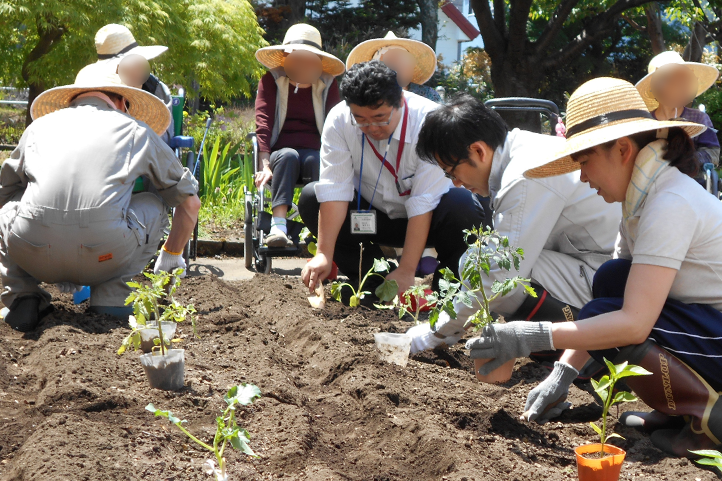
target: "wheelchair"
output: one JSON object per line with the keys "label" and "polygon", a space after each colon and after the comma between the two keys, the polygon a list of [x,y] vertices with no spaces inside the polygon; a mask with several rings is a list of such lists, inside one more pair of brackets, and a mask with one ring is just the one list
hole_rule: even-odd
{"label": "wheelchair", "polygon": [[[269,247],[264,244],[264,238],[270,232],[272,218],[271,209],[271,192],[270,185],[266,184],[257,189],[254,185],[244,186],[244,204],[245,209],[244,222],[244,259],[247,270],[254,267],[257,272],[267,274],[272,271],[272,258],[277,257],[297,257],[301,255],[299,248],[300,235],[304,225],[300,222],[293,220],[293,214],[287,218],[287,235],[294,243],[294,247]],[[247,137],[251,144],[254,180],[259,168],[259,149],[257,137],[255,132],[250,132]],[[296,186],[302,186],[311,181],[303,171],[302,173],[303,183]],[[293,206],[291,210],[297,211],[297,207]]]}
{"label": "wheelchair", "polygon": [[[522,97],[510,97],[506,98],[497,98],[488,100],[484,103],[486,107],[499,111],[506,111],[536,113],[544,116],[549,119],[550,129],[550,134],[555,136],[555,125],[560,117],[560,112],[557,106],[554,102],[548,100]],[[541,129],[536,133],[542,133]],[[517,127],[512,125],[511,128]]]}

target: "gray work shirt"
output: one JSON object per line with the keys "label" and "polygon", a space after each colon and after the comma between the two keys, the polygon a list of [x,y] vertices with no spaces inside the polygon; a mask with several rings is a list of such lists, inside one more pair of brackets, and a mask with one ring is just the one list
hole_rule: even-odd
{"label": "gray work shirt", "polygon": [[11,201],[20,201],[24,204],[68,212],[90,209],[125,210],[130,201],[135,181],[140,175],[148,178],[168,206],[175,207],[197,192],[198,184],[189,170],[183,167],[172,151],[148,125],[112,108],[103,100],[93,97],[86,97],[73,102],[71,106],[40,118],[27,128],[11,157],[5,161],[0,170],[0,207]]}

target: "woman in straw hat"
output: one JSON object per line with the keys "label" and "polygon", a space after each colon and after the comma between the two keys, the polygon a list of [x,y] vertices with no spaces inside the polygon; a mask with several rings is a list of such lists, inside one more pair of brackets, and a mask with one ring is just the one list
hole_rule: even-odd
{"label": "woman in straw hat", "polygon": [[715,82],[719,75],[717,68],[711,65],[693,62],[685,62],[677,52],[668,51],[655,56],[650,62],[648,68],[648,75],[638,82],[636,86],[648,108],[657,120],[667,120],[680,117],[693,122],[705,125],[708,129],[694,139],[697,159],[702,164],[710,162],[716,165],[719,163],[720,145],[710,117],[704,112],[697,109],[686,107],[697,97],[709,89]]}
{"label": "woman in straw hat", "polygon": [[259,49],[255,58],[270,70],[260,80],[256,101],[256,132],[259,146],[262,171],[257,174],[256,185],[260,186],[271,181],[273,217],[269,234],[264,240],[269,247],[284,247],[294,245],[287,235],[286,218],[289,208],[292,204],[294,188],[299,181],[306,183],[318,180],[321,139],[324,121],[329,111],[340,101],[339,90],[335,78],[346,70],[342,61],[322,50],[321,36],[316,28],[305,24],[295,24],[288,29],[282,45],[271,46]]}
{"label": "woman in straw hat", "polygon": [[429,80],[435,71],[437,60],[434,50],[423,42],[404,38],[398,38],[390,30],[384,38],[373,39],[362,42],[353,49],[347,59],[346,66],[348,70],[352,65],[372,60],[379,60],[397,72],[397,78],[400,86],[404,89],[438,103],[442,102],[440,96],[434,89],[423,84]]}
{"label": "woman in straw hat", "polygon": [[[133,310],[124,304],[130,290],[126,282],[142,271],[156,252],[168,223],[167,205],[175,208],[172,228],[155,265],[156,272],[185,266],[181,252],[195,225],[200,202],[197,196],[197,183],[190,172],[182,167],[171,150],[159,137],[168,127],[171,115],[161,101],[149,93],[123,84],[115,69],[99,66],[79,73],[74,84],[49,89],[36,98],[29,110],[34,122],[26,129],[16,149],[0,169],[0,266],[3,288],[2,301],[10,309],[4,319],[12,328],[23,331],[34,330],[51,299],[51,295],[39,286],[39,282],[57,283],[62,292],[72,292],[84,285],[91,286],[90,309],[98,313],[127,317]],[[160,194],[132,194],[135,178],[146,175]]]}
{"label": "woman in straw hat", "polygon": [[529,178],[551,177],[581,169],[581,180],[590,184],[606,202],[622,202],[623,215],[614,259],[601,266],[593,280],[594,299],[583,308],[576,323],[537,324],[534,329],[523,329],[527,323],[510,322],[486,327],[481,337],[466,343],[480,355],[503,362],[512,357],[528,355],[526,346],[541,342],[545,347],[567,349],[549,377],[529,393],[524,416],[532,421],[566,397],[571,381],[590,355],[599,361],[605,358],[616,364],[627,361],[649,370],[652,375],[624,379],[640,399],[655,410],[650,413],[626,413],[621,422],[652,432],[651,441],[663,451],[678,456],[691,456],[688,450],[718,447],[722,439],[722,403],[717,392],[722,389],[722,356],[718,345],[722,336],[722,258],[722,204],[691,179],[698,167],[691,138],[705,131],[705,126],[686,121],[658,121],[652,117],[634,86],[623,80],[602,77],[585,83],[571,96],[567,110],[568,136],[564,148],[553,156],[552,161],[524,173]]}

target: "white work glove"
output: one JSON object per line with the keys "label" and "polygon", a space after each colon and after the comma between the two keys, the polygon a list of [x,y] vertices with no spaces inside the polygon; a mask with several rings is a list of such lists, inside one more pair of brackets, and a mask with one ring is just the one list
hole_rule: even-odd
{"label": "white work glove", "polygon": [[56,286],[61,293],[72,293],[79,292],[82,290],[83,286],[78,285],[68,282],[63,282],[59,283],[56,283]]}
{"label": "white work glove", "polygon": [[555,362],[553,370],[550,375],[529,393],[522,418],[542,424],[562,414],[562,412],[570,407],[571,403],[565,401],[567,397],[569,388],[579,373],[573,366],[560,362]]}
{"label": "white work glove", "polygon": [[171,254],[162,248],[160,254],[157,259],[154,266],[154,273],[157,274],[161,271],[172,273],[176,268],[182,268],[184,272],[180,275],[181,279],[186,277],[186,264],[182,254],[175,255]]}
{"label": "white work glove", "polygon": [[410,328],[406,333],[412,338],[411,345],[410,354],[414,354],[421,351],[438,347],[444,344],[448,346],[453,346],[464,335],[463,322],[458,319],[451,319],[447,312],[441,312],[433,330],[430,327],[430,323],[426,322]]}
{"label": "white work glove", "polygon": [[548,350],[554,350],[552,339],[552,332],[551,322],[538,322],[516,321],[503,324],[490,324],[485,326],[480,337],[469,340],[466,344],[466,349],[470,350],[469,356],[474,359],[493,359],[479,369],[479,374],[486,375],[512,359],[529,356],[530,353]]}

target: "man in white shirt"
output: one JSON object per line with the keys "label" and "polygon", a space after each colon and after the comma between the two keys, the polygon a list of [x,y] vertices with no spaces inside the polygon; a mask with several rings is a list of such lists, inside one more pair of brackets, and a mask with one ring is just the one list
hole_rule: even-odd
{"label": "man in white shirt", "polygon": [[[397,281],[400,294],[414,284],[414,275],[423,251],[427,246],[436,248],[439,262],[432,287],[437,287],[441,268],[458,269],[458,262],[466,247],[463,230],[483,224],[483,209],[470,191],[454,187],[438,166],[424,162],[417,156],[415,148],[419,130],[427,114],[437,108],[438,104],[409,92],[404,92],[398,84],[395,72],[379,61],[371,61],[354,65],[341,83],[341,93],[345,100],[330,111],[325,123],[322,136],[320,181],[305,186],[299,201],[299,211],[305,223],[318,240],[318,252],[302,271],[302,280],[312,290],[330,274],[333,260],[354,285],[359,277],[359,242],[364,246],[361,267],[362,274],[369,270],[375,258],[383,257],[379,244],[403,248],[403,254],[396,269],[385,277]],[[373,292],[373,284],[363,288]]]}
{"label": "man in white shirt", "polygon": [[[515,129],[510,131],[499,115],[469,95],[456,98],[428,116],[420,132],[416,151],[420,157],[441,167],[457,186],[463,186],[475,193],[491,197],[494,228],[514,246],[524,248],[524,258],[517,274],[531,279],[538,297],[530,297],[522,287],[491,302],[492,311],[504,316],[506,320],[563,321],[575,320],[580,308],[592,299],[592,279],[598,267],[612,256],[621,217],[621,208],[615,204],[608,204],[575,173],[541,179],[528,179],[523,176],[525,171],[538,165],[545,157],[543,153],[557,150],[564,139]],[[442,313],[432,332],[428,323],[411,328],[412,353],[444,344],[455,344],[462,336],[464,323],[476,310],[456,302],[457,320]],[[494,266],[488,276],[482,276],[487,293],[495,280],[502,280],[510,274]],[[556,360],[558,353],[539,353],[537,360]]]}

